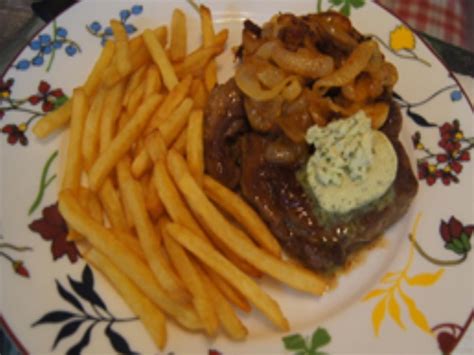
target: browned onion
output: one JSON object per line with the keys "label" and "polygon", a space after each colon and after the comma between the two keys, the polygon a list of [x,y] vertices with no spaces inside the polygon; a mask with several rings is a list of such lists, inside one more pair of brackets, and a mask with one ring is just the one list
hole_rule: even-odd
{"label": "browned onion", "polygon": [[349,32],[351,28],[350,22],[346,17],[335,12],[330,12],[332,13],[322,16],[322,21],[319,22],[328,37],[339,47],[349,51],[353,50],[357,46],[357,42],[354,38],[350,36]]}
{"label": "browned onion", "polygon": [[283,100],[280,96],[278,96],[272,100],[268,101],[256,101],[250,98],[245,98],[244,103],[245,110],[250,124],[254,130],[261,132],[268,132],[274,127],[276,118],[281,115],[281,111]]}
{"label": "browned onion", "polygon": [[365,102],[369,97],[374,99],[373,93],[378,92],[379,89],[375,86],[377,85],[368,73],[363,73],[358,76],[356,80],[342,87],[342,92],[343,96],[349,100],[357,102]]}
{"label": "browned onion", "polygon": [[313,88],[332,87],[339,87],[347,84],[354,80],[364,69],[367,65],[377,47],[377,43],[371,40],[360,43],[357,47],[356,47],[342,67],[332,72],[328,75],[315,82]]}
{"label": "browned onion", "polygon": [[381,68],[384,62],[384,58],[383,55],[377,47],[377,50],[375,50],[364,71],[373,74],[377,73]]}
{"label": "browned onion", "polygon": [[294,80],[299,80],[294,76],[289,76],[277,85],[270,89],[263,89],[257,77],[256,72],[256,65],[252,65],[252,63],[244,63],[236,69],[235,81],[240,90],[245,94],[255,100],[260,101],[265,101],[270,100],[276,97],[290,82]]}
{"label": "browned onion", "polygon": [[318,54],[314,51],[310,51],[305,48],[301,48],[294,52],[287,50],[278,41],[272,53],[272,58],[278,66],[291,73],[314,79],[327,75],[333,71],[334,67],[334,60],[329,56],[321,54]]}
{"label": "browned onion", "polygon": [[284,116],[277,117],[277,122],[280,127],[288,138],[290,138],[293,142],[297,143],[301,143],[305,141],[305,137],[307,129],[313,125],[313,120],[308,111],[302,112]]}
{"label": "browned onion", "polygon": [[389,105],[384,102],[378,102],[376,103],[370,104],[363,107],[363,110],[366,114],[371,120],[373,129],[378,129],[382,127],[388,117],[389,109]]}
{"label": "browned onion", "polygon": [[352,100],[348,100],[340,96],[333,99],[329,97],[324,97],[318,92],[308,90],[305,94],[309,104],[308,110],[314,121],[318,126],[323,126],[327,123],[329,118],[334,117],[348,117],[354,114],[362,107],[363,103],[353,102]]}
{"label": "browned onion", "polygon": [[297,80],[293,80],[295,81],[290,82],[288,86],[283,90],[281,95],[282,95],[284,99],[288,101],[292,101],[296,99],[301,93],[303,89],[300,82]]}
{"label": "browned onion", "polygon": [[275,41],[268,41],[270,42],[266,42],[259,47],[255,54],[256,57],[268,60],[270,59],[274,50],[276,43]]}
{"label": "browned onion", "polygon": [[256,74],[258,79],[262,84],[268,88],[272,88],[276,86],[286,78],[286,73],[281,69],[267,62],[266,65],[259,66]]}
{"label": "browned onion", "polygon": [[376,73],[375,72],[374,77],[381,81],[382,85],[387,86],[391,86],[395,85],[398,80],[398,72],[396,68],[393,64],[387,62],[382,65],[380,70]]}
{"label": "browned onion", "polygon": [[262,39],[258,38],[251,33],[251,32],[247,30],[243,30],[242,35],[242,43],[244,50],[245,54],[248,55],[252,54],[262,45],[263,41]]}
{"label": "browned onion", "polygon": [[[296,144],[304,141],[306,129],[316,123],[322,127],[332,120],[348,117],[361,109],[365,109],[371,117],[375,128],[379,127],[385,120],[387,106],[380,103],[381,96],[389,92],[398,79],[397,69],[385,60],[375,40],[366,39],[353,28],[349,20],[338,13],[330,12],[299,17],[292,14],[278,14],[263,26],[258,36],[244,32],[243,41],[247,50],[243,52],[243,60],[236,72],[235,80],[239,88],[246,96],[245,106],[252,128],[258,131],[276,133],[282,130],[286,139]],[[307,89],[305,85],[314,81],[313,90]]]}

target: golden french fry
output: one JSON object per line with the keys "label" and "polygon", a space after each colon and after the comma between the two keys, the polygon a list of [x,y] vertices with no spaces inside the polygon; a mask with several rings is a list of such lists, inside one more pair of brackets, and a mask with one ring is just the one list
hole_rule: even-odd
{"label": "golden french fry", "polygon": [[192,81],[189,93],[189,96],[192,97],[195,95],[198,89],[198,88],[202,82],[201,81],[199,78],[194,78]]}
{"label": "golden french fry", "polygon": [[36,122],[32,129],[33,133],[34,133],[38,139],[45,138],[53,132],[67,125],[71,117],[72,105],[72,99],[69,99],[67,102],[57,109],[49,113]]}
{"label": "golden french fry", "polygon": [[[150,63],[151,59],[150,55],[146,47],[141,47],[131,55],[130,61],[131,63],[131,68],[130,72],[135,72],[139,68],[145,65]],[[112,65],[103,71],[102,75],[102,79],[104,83],[108,88],[114,85],[118,82],[123,79],[127,76],[120,73],[116,65]]]}
{"label": "golden french fry", "polygon": [[145,91],[145,84],[143,81],[131,94],[128,103],[127,107],[127,111],[132,115],[135,113],[139,106],[141,104],[144,97]]}
{"label": "golden french fry", "polygon": [[158,69],[155,64],[151,65],[150,65],[146,73],[145,80],[145,90],[144,97],[146,98],[151,95],[151,94],[156,92],[156,93],[160,92],[162,83],[160,74]]}
{"label": "golden french fry", "polygon": [[[146,194],[148,184],[151,179],[151,174],[145,174],[139,179],[135,179],[136,182],[140,185],[144,199]],[[129,169],[128,171],[132,171],[130,169],[130,159],[127,157],[125,160]],[[128,174],[127,172],[127,176],[129,176]]]}
{"label": "golden french fry", "polygon": [[112,227],[118,230],[129,232],[131,225],[128,224],[120,196],[114,187],[110,179],[106,179],[102,185],[98,193],[101,203],[104,208],[107,217]]}
{"label": "golden french fry", "polygon": [[195,91],[191,96],[195,104],[195,108],[202,109],[204,109],[207,103],[208,95],[208,93],[205,87],[205,85],[201,80],[197,80],[196,85]]}
{"label": "golden french fry", "polygon": [[173,90],[171,90],[164,100],[163,103],[158,110],[154,115],[147,129],[148,133],[155,129],[157,129],[160,124],[169,117],[174,110],[179,106],[188,94],[191,84],[192,80],[192,76],[187,76],[177,84]]}
{"label": "golden french fry", "polygon": [[[160,236],[155,229],[148,215],[145,204],[143,193],[139,184],[131,177],[131,173],[126,171],[119,174],[119,183],[122,187],[124,203],[129,207],[142,249],[144,252],[147,262],[160,285],[169,292],[170,296],[180,302],[185,302],[189,299],[189,295],[186,291],[181,281],[175,274],[171,267],[162,256],[160,242]],[[127,162],[123,160],[118,163],[118,170],[128,170]]]}
{"label": "golden french fry", "polygon": [[102,50],[101,54],[99,58],[96,62],[83,87],[87,95],[90,97],[95,93],[100,84],[102,80],[102,73],[111,63],[116,50],[115,43],[111,41],[107,41]]}
{"label": "golden french fry", "polygon": [[[69,100],[59,108],[49,113],[36,122],[32,130],[36,137],[41,139],[46,137],[50,134],[66,125],[70,119],[72,108],[72,100]],[[100,84],[102,80],[102,73],[109,65],[113,57],[115,50],[115,44],[109,40],[104,47],[99,58],[96,62],[92,70],[83,86],[84,90],[89,97],[93,95]]]}
{"label": "golden french fry", "polygon": [[282,313],[278,304],[254,282],[251,278],[241,271],[224,257],[215,249],[210,245],[203,241],[188,229],[178,224],[171,223],[165,227],[170,236],[174,238],[181,245],[220,275],[228,282],[238,289],[264,314],[279,328],[286,331],[289,330],[289,325],[287,320]]}
{"label": "golden french fry", "polygon": [[205,47],[208,47],[212,45],[214,39],[215,33],[213,25],[212,15],[210,9],[203,5],[202,4],[199,8],[200,17],[201,21],[201,30],[203,38],[203,43]]}
{"label": "golden french fry", "polygon": [[156,221],[160,215],[164,212],[164,207],[158,195],[153,182],[151,178],[150,178],[144,187],[145,195],[145,202],[146,208],[150,215]]}
{"label": "golden french fry", "polygon": [[132,163],[131,168],[132,173],[135,178],[139,178],[150,169],[152,165],[151,162],[150,158],[146,150],[147,149],[142,148],[139,152],[139,153],[135,158]]}
{"label": "golden french fry", "polygon": [[[201,238],[210,244],[211,243],[202,229],[191,213],[182,199],[169,174],[165,163],[162,159],[154,162],[155,164],[152,180],[153,179],[158,194],[167,212],[174,221],[183,225],[190,229]],[[224,254],[228,258],[242,270],[251,275],[257,277],[261,276],[261,273],[244,260],[235,255],[234,252],[218,239],[212,238],[213,241]]]}
{"label": "golden french fry", "polygon": [[148,53],[148,49],[144,46],[144,47],[139,48],[131,57],[132,72],[135,72],[139,68],[145,65],[148,65],[152,63],[152,59],[149,52]]}
{"label": "golden french fry", "polygon": [[87,211],[88,211],[91,216],[91,217],[95,219],[90,213],[89,208],[88,210],[87,192],[88,189],[82,186],[79,186],[77,189],[73,190],[81,207],[82,208]]}
{"label": "golden french fry", "polygon": [[[115,40],[116,44],[118,42],[124,41],[122,42],[128,42],[128,35],[124,26],[123,23],[118,20],[114,19],[110,20],[110,26],[112,30]],[[116,51],[119,51],[118,47]]]}
{"label": "golden french fry", "polygon": [[[191,230],[203,240],[210,244],[211,242],[191,213],[182,199],[169,174],[164,160],[154,161],[155,165],[152,179],[159,196],[167,212],[170,216],[172,220],[185,226]],[[251,275],[257,277],[261,276],[261,273],[245,261],[235,255],[234,252],[218,239],[212,238],[213,241],[224,254],[229,259],[242,270]]]}
{"label": "golden french fry", "polygon": [[216,309],[217,315],[226,333],[233,339],[238,340],[242,340],[246,337],[248,332],[246,328],[239,319],[233,309],[219,289],[219,288],[215,286],[211,280],[197,264],[196,269],[204,283],[209,294],[210,294]]}
{"label": "golden french fry", "polygon": [[81,186],[78,190],[78,198],[80,203],[83,208],[87,210],[91,217],[97,222],[102,223],[103,221],[103,209],[100,201],[96,194],[89,189]]}
{"label": "golden french fry", "polygon": [[166,164],[164,159],[153,162],[155,163],[152,179],[161,201],[172,220],[185,226],[191,230],[203,240],[209,243],[211,243],[200,227],[198,223],[194,218],[181,197],[170,176],[167,169]]}
{"label": "golden french fry", "polygon": [[209,61],[204,70],[204,80],[207,91],[210,93],[216,84],[217,82],[217,65],[215,60],[214,59],[210,61]]}
{"label": "golden french fry", "polygon": [[159,130],[156,130],[146,137],[145,142],[145,147],[148,154],[154,163],[155,162],[166,159],[167,150],[166,143],[163,138]]}
{"label": "golden french fry", "polygon": [[321,295],[327,288],[326,282],[320,277],[314,273],[308,270],[293,264],[287,263],[259,248],[240,236],[245,234],[228,222],[225,218],[208,199],[203,191],[195,181],[190,174],[185,161],[177,152],[169,151],[167,158],[169,171],[192,211],[198,218],[213,234],[218,239],[241,258],[260,270],[280,281],[296,289],[317,295]]}
{"label": "golden french fry", "polygon": [[77,240],[74,242],[78,251],[81,256],[85,253],[86,253],[92,248],[90,244],[86,238],[84,238],[81,236],[82,238],[79,240]]}
{"label": "golden french fry", "polygon": [[[79,187],[75,192],[75,193],[77,197],[78,201],[82,208],[88,211],[87,200],[84,192],[85,188]],[[70,228],[69,227],[68,233],[65,239],[69,242],[76,242],[84,240],[84,237],[81,235],[76,231]]]}
{"label": "golden french fry", "polygon": [[281,255],[281,247],[264,222],[260,218],[258,214],[237,194],[209,176],[205,175],[203,187],[207,196],[218,205],[221,209],[225,211],[244,227],[254,240],[263,248],[272,254],[278,257]]}
{"label": "golden french fry", "polygon": [[[159,196],[167,212],[170,216],[172,220],[185,226],[191,230],[203,240],[210,244],[212,244],[193,216],[182,199],[169,174],[165,162],[162,160],[154,161],[155,165],[152,179]],[[233,261],[233,263],[246,272],[256,276],[260,276],[260,273],[246,263],[239,259],[224,245],[218,242],[218,247],[224,249],[225,256]]]}
{"label": "golden french fry", "polygon": [[204,326],[208,335],[215,335],[219,324],[217,314],[203,280],[200,276],[196,268],[194,260],[188,255],[181,245],[168,235],[165,226],[172,222],[163,217],[160,221],[160,227],[165,246],[171,261],[183,281],[193,297],[193,305]]}
{"label": "golden french fry", "polygon": [[129,103],[130,96],[143,81],[144,79],[145,74],[147,74],[147,65],[143,65],[137,70],[133,72],[130,77],[126,86],[126,87],[122,102],[122,106],[127,107]]}
{"label": "golden french fry", "polygon": [[144,43],[142,35],[140,34],[141,35],[137,35],[131,38],[129,38],[129,50],[131,55],[133,55],[139,48],[144,46]]}
{"label": "golden french fry", "polygon": [[139,155],[141,151],[145,149],[145,140],[143,136],[144,135],[140,136],[136,143],[134,145],[130,155],[131,158],[134,159]]}
{"label": "golden french fry", "polygon": [[233,304],[243,311],[247,313],[251,312],[251,306],[243,295],[238,290],[234,288],[225,281],[221,276],[217,274],[211,269],[205,267],[206,270],[209,277],[213,282],[214,284],[225,297],[227,299]]}
{"label": "golden french fry", "polygon": [[[100,202],[95,194],[90,190],[86,188],[81,186],[76,191],[76,195],[80,205],[84,209],[85,209],[94,220],[100,223],[103,223],[103,210]],[[85,240],[83,236],[77,233],[77,231],[70,229],[66,238],[67,241],[80,241]],[[88,247],[83,250],[89,249]]]}
{"label": "golden french fry", "polygon": [[158,306],[165,312],[173,317],[184,327],[191,330],[195,330],[202,329],[202,325],[193,309],[185,305],[180,304],[169,297],[159,285],[147,265],[134,253],[130,250],[121,242],[117,240],[111,232],[103,226],[92,219],[80,206],[77,200],[71,190],[65,190],[60,193],[59,200],[59,209],[61,214],[70,226],[88,239],[92,246],[109,258],[116,267],[134,282],[137,287]]}
{"label": "golden french fry", "polygon": [[154,304],[150,300],[141,290],[104,255],[96,249],[93,248],[83,254],[84,259],[105,275],[105,276],[121,296],[130,308],[141,320],[156,345],[162,350],[166,343],[166,326],[165,328],[166,319],[161,310]]}
{"label": "golden french fry", "polygon": [[170,52],[170,59],[173,61],[178,61],[183,60],[186,55],[187,49],[187,41],[186,18],[184,12],[179,9],[175,9],[173,12],[171,26]]}
{"label": "golden french fry", "polygon": [[[167,212],[171,216],[172,220],[185,226],[191,230],[203,240],[210,244],[210,241],[193,216],[182,199],[169,174],[164,160],[154,161],[155,165],[152,179],[159,196]],[[231,259],[234,264],[247,273],[256,276],[262,275],[247,263],[237,257],[222,243],[217,241],[218,248],[222,249],[227,258]]]}
{"label": "golden french fry", "polygon": [[117,65],[111,65],[104,70],[101,76],[101,79],[106,87],[111,87],[123,79],[123,77],[119,72],[116,66]]}
{"label": "golden french fry", "polygon": [[[185,127],[190,113],[193,106],[193,101],[189,98],[185,98],[182,102],[170,116],[168,119],[161,123],[158,127],[160,133],[167,146],[171,144]],[[132,172],[134,177],[138,178],[149,169],[151,168],[152,163],[146,149],[142,149],[138,156],[134,160],[132,164]]]}
{"label": "golden french fry", "polygon": [[144,30],[143,35],[144,41],[154,61],[160,69],[163,79],[163,81],[168,90],[170,91],[178,84],[178,80],[175,73],[173,68],[163,48],[157,39],[154,33],[150,30]]}
{"label": "golden french fry", "polygon": [[[130,160],[128,154],[127,154],[121,159],[127,161],[127,169],[123,169],[125,168],[119,164],[115,167],[115,172],[117,177],[118,185],[118,189],[120,192],[120,196],[124,196],[125,193],[123,184],[120,184],[120,181],[124,181],[129,178],[129,172],[128,165]],[[134,227],[134,224],[130,208],[131,207],[126,204],[123,205],[124,209],[125,217],[126,222],[129,227]]]}
{"label": "golden french fry", "polygon": [[146,258],[144,253],[136,236],[126,232],[120,230],[112,229],[112,231],[116,239],[123,243],[129,250],[133,251],[136,255],[140,257],[140,259],[146,262]]}
{"label": "golden french fry", "polygon": [[65,162],[65,168],[62,183],[62,188],[65,189],[69,188],[76,189],[80,186],[82,171],[82,164],[81,145],[84,125],[87,114],[87,107],[88,103],[86,94],[83,89],[80,88],[74,89],[71,118],[71,122],[67,155]]}
{"label": "golden french fry", "polygon": [[[116,167],[116,173],[119,189],[123,197],[128,193],[125,187],[125,183],[130,180],[134,180],[131,171],[130,163],[130,159],[128,155],[125,155],[118,163]],[[134,224],[134,219],[131,210],[131,206],[127,203],[123,203],[127,207],[126,209],[131,219],[131,223]],[[142,195],[144,192],[142,189],[141,191]],[[135,229],[136,231],[136,226]]]}
{"label": "golden french fry", "polygon": [[142,149],[141,151],[134,160],[132,164],[131,169],[133,176],[137,178],[142,176],[146,171],[152,167],[152,161],[165,158],[167,150],[165,141],[163,139],[159,130],[156,130],[149,134],[145,140],[145,149]]}
{"label": "golden french fry", "polygon": [[69,229],[66,237],[66,241],[71,242],[76,242],[84,240],[84,237],[81,235],[77,233],[78,232],[72,229]]}
{"label": "golden french fry", "polygon": [[115,135],[117,123],[120,114],[121,108],[121,104],[125,88],[125,81],[121,81],[116,84],[108,91],[105,99],[104,106],[100,120],[100,152],[102,153],[109,145]]}
{"label": "golden french fry", "polygon": [[125,127],[121,130],[102,154],[98,158],[90,170],[89,175],[89,182],[92,190],[97,191],[110,172],[126,152],[127,153],[134,142],[139,136],[147,124],[152,114],[163,98],[157,94],[153,94],[139,107],[135,115],[126,123]]}
{"label": "golden french fry", "polygon": [[[163,47],[164,49],[167,45],[167,31],[168,33],[167,27],[164,25],[153,29],[153,32]],[[142,35],[138,35],[133,38],[129,41],[129,47],[132,54],[136,52],[139,48],[144,47],[144,43]]]}
{"label": "golden french fry", "polygon": [[89,194],[88,199],[88,208],[89,212],[93,219],[94,219],[98,222],[103,223],[104,212],[101,204],[100,201],[96,195],[89,190],[88,189]]}
{"label": "golden french fry", "polygon": [[196,75],[202,71],[211,59],[219,54],[223,51],[223,47],[216,46],[204,47],[199,48],[192,52],[181,62],[174,64],[174,71],[179,79],[189,74]]}
{"label": "golden french fry", "polygon": [[222,254],[235,266],[243,272],[248,275],[255,278],[260,278],[264,274],[251,264],[244,259],[240,257],[230,248],[217,238],[214,236],[212,239],[213,243]]}
{"label": "golden french fry", "polygon": [[204,119],[202,110],[194,110],[190,115],[187,129],[186,148],[186,156],[189,169],[191,173],[200,186],[202,186],[204,174],[204,157],[203,134]]}
{"label": "golden french fry", "polygon": [[116,46],[116,60],[117,68],[119,72],[122,76],[128,75],[132,68],[130,57],[130,52],[128,40],[128,36],[124,25],[118,20],[113,19],[109,22],[114,35]]}
{"label": "golden french fry", "polygon": [[164,49],[167,46],[168,42],[168,31],[167,26],[163,25],[154,29],[153,32],[158,40]]}
{"label": "golden french fry", "polygon": [[130,116],[127,112],[122,110],[122,111],[118,120],[118,129],[119,131],[123,129],[128,121],[130,117]]}
{"label": "golden french fry", "polygon": [[94,97],[85,121],[82,142],[82,153],[84,169],[88,171],[96,159],[99,153],[99,144],[100,122],[100,117],[102,116],[102,112],[106,96],[106,91],[102,88]]}
{"label": "golden french fry", "polygon": [[180,133],[186,126],[188,121],[189,115],[193,106],[193,100],[189,98],[185,98],[182,102],[176,109],[169,117],[169,118],[160,124],[158,128],[167,146],[168,146],[178,137]]}
{"label": "golden french fry", "polygon": [[142,150],[140,154],[135,158],[131,166],[132,173],[135,178],[139,178],[148,171],[151,167],[152,166],[150,158],[146,150]]}
{"label": "golden french fry", "polygon": [[183,129],[183,130],[173,144],[171,148],[172,149],[176,151],[180,154],[184,156],[186,153],[187,141],[186,143],[187,135],[187,127]]}
{"label": "golden french fry", "polygon": [[215,35],[212,45],[217,47],[224,48],[229,35],[229,30],[227,29],[223,29]]}

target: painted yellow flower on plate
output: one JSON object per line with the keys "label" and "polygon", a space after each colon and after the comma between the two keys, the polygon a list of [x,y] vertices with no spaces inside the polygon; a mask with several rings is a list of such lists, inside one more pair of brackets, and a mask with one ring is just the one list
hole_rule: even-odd
{"label": "painted yellow flower on plate", "polygon": [[403,25],[400,25],[390,32],[390,46],[393,50],[397,52],[404,49],[407,50],[413,50],[415,47],[415,37],[412,31],[407,27]]}
{"label": "painted yellow flower on plate", "polygon": [[416,239],[416,232],[421,216],[419,213],[412,228],[412,241],[407,262],[402,270],[395,272],[388,272],[381,278],[381,288],[374,289],[364,296],[363,301],[367,301],[378,297],[378,301],[374,307],[372,313],[372,322],[375,336],[379,336],[381,327],[387,313],[394,322],[401,328],[407,329],[402,319],[402,309],[409,315],[410,320],[419,328],[428,334],[432,334],[432,330],[426,317],[423,312],[419,309],[416,302],[402,288],[402,284],[406,287],[416,286],[421,287],[426,287],[431,286],[438,282],[444,272],[443,268],[433,273],[420,273],[411,277],[408,273],[412,265],[414,257],[414,242]]}

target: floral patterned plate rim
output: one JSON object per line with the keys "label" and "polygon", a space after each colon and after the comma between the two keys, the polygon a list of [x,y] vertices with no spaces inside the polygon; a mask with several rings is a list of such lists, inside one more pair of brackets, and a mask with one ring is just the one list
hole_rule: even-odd
{"label": "floral patterned plate rim", "polygon": [[333,9],[348,14],[357,29],[376,38],[388,59],[397,66],[400,77],[395,96],[404,117],[401,139],[409,154],[420,185],[419,193],[406,216],[386,232],[381,243],[367,254],[362,262],[340,278],[337,287],[319,298],[301,294],[266,279],[262,280],[263,287],[279,302],[292,327],[289,333],[278,332],[256,312],[240,315],[250,332],[246,342],[231,342],[224,335],[209,340],[202,335],[186,333],[169,321],[168,328],[169,339],[165,351],[157,351],[143,327],[116,293],[97,271],[85,265],[73,243],[66,241],[67,227],[57,210],[58,169],[64,158],[61,152],[66,134],[62,132],[40,142],[31,133],[32,124],[42,116],[66,103],[73,88],[82,82],[111,33],[108,23],[113,17],[123,22],[129,35],[133,35],[146,28],[169,23],[173,9],[180,6],[186,14],[189,31],[189,47],[194,48],[200,40],[198,15],[188,1],[84,1],[76,4],[39,32],[18,56],[0,79],[0,341],[2,354],[47,353],[87,353],[260,354],[293,353],[297,354],[348,353],[472,353],[473,289],[473,267],[471,244],[474,231],[472,149],[474,145],[473,112],[466,97],[451,75],[409,27],[374,3],[362,0],[320,0],[226,1],[210,0],[205,2],[213,11],[216,29],[230,28],[229,49],[218,59],[220,82],[231,76],[233,65],[230,47],[239,43],[242,22],[247,17],[261,24],[278,11],[289,11],[299,14]]}

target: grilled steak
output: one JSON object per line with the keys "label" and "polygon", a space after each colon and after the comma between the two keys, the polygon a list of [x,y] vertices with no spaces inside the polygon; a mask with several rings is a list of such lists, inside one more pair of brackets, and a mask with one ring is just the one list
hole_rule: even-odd
{"label": "grilled steak", "polygon": [[319,213],[315,202],[297,178],[298,165],[269,163],[265,156],[266,148],[274,142],[274,136],[252,131],[246,118],[242,94],[232,80],[215,88],[210,97],[205,115],[205,159],[207,173],[241,194],[259,213],[277,238],[286,252],[295,257],[312,269],[320,271],[329,271],[344,264],[351,253],[375,239],[386,229],[398,220],[407,210],[417,191],[417,181],[411,169],[407,155],[398,139],[402,118],[398,107],[392,102],[389,117],[381,130],[387,135],[396,151],[398,158],[398,170],[396,178],[391,188],[380,200],[358,211],[343,219],[327,222]]}
{"label": "grilled steak", "polygon": [[242,96],[236,85],[234,80],[230,80],[225,84],[220,86],[211,92],[205,114],[206,122],[204,129],[205,153],[205,160],[207,173],[214,177],[229,187],[235,189],[238,185],[240,177],[240,167],[238,163],[240,155],[240,146],[236,143],[240,134],[248,130],[248,126],[243,105]]}

